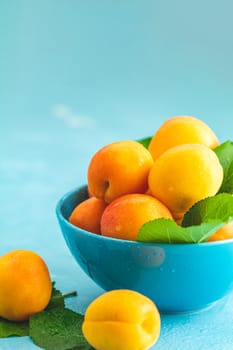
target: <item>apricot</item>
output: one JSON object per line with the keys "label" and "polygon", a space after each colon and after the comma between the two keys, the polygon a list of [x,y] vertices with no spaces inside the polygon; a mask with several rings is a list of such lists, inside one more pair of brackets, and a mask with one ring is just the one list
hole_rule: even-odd
{"label": "apricot", "polygon": [[156,306],[151,300],[142,294],[131,290],[125,290],[114,290],[103,294],[95,299],[88,307],[86,311],[82,328],[84,336],[91,346],[98,350],[145,350],[151,347],[158,339],[160,331],[160,315]]}
{"label": "apricot", "polygon": [[5,254],[0,257],[0,315],[1,317],[11,321],[23,321],[29,319],[30,316],[45,309],[49,302],[52,290],[52,284],[47,266],[43,259],[36,253],[28,250],[15,250]]}
{"label": "apricot", "polygon": [[216,241],[228,239],[232,239],[233,237],[233,221],[231,221],[229,222],[215,232],[208,240],[209,242],[214,241]]}
{"label": "apricot", "polygon": [[148,177],[149,187],[152,194],[169,208],[175,220],[179,221],[183,214],[194,204],[198,201],[207,197],[215,195],[219,189],[221,185],[223,177],[223,169],[214,151],[202,144],[184,144],[170,148],[170,149],[165,152],[155,161]]}
{"label": "apricot", "polygon": [[155,160],[164,152],[168,149],[175,146],[182,144],[203,144],[212,149],[213,149],[220,144],[215,134],[211,128],[205,123],[199,119],[191,116],[176,116],[166,120],[155,133],[150,143],[148,148],[152,155],[154,160]]}
{"label": "apricot", "polygon": [[88,187],[89,193],[100,199],[104,199],[105,202],[109,203],[113,200],[122,195],[130,193],[144,193],[147,189],[147,180],[150,169],[153,163],[153,159],[149,151],[142,145],[135,141],[127,140],[125,141],[120,141],[109,144],[105,146],[95,153],[90,162],[88,168]]}
{"label": "apricot", "polygon": [[172,216],[170,212],[167,207],[158,200],[150,195],[142,194],[129,194],[120,197],[116,199],[111,203],[107,207],[104,212],[102,216],[101,223],[101,231],[102,235],[115,238],[126,240],[131,240],[135,241],[137,237],[139,230],[143,224],[154,219],[163,217],[172,219]]}
{"label": "apricot", "polygon": [[93,233],[100,234],[100,223],[103,212],[107,205],[102,199],[98,199],[94,197],[91,197],[78,204],[72,212],[69,218],[70,223],[83,229]]}

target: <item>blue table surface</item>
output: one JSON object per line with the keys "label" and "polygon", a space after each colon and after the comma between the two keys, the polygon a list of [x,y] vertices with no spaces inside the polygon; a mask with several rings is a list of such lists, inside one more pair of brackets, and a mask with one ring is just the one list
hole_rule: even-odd
{"label": "blue table surface", "polygon": [[[0,254],[19,248],[34,250],[44,258],[48,265],[53,280],[62,292],[78,290],[78,297],[66,301],[69,307],[83,313],[90,302],[103,292],[77,265],[65,244],[55,216],[55,207],[59,198],[67,191],[86,182],[87,166],[94,152],[107,143],[122,139],[136,139],[152,135],[164,120],[174,115],[193,115],[205,121],[217,134],[221,142],[232,138],[233,86],[232,3],[226,0],[213,4],[210,0],[204,3],[200,0],[191,3],[184,0],[171,2],[146,0],[128,1],[120,0],[110,4],[108,0],[67,1],[45,0],[35,1],[23,0],[15,2],[2,0],[0,6],[0,75],[0,219],[1,235]],[[233,350],[233,295],[229,294],[227,298],[209,309],[195,313],[175,315],[162,315],[162,328],[159,340],[152,350]],[[0,350],[29,350],[38,349],[28,337],[0,339]]]}

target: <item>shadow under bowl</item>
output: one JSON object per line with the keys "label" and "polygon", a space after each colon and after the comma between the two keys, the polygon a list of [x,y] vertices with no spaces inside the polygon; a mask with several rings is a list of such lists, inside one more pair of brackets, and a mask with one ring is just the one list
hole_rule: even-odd
{"label": "shadow under bowl", "polygon": [[72,211],[79,203],[88,198],[87,187],[83,186],[66,193],[59,201],[56,208],[57,218],[66,243],[74,258],[82,269],[94,282],[105,290],[122,289],[131,289],[139,292],[147,296],[155,302],[160,312],[167,313],[189,312],[208,307],[231,292],[233,288],[233,239],[223,241],[188,244],[167,244],[147,243],[128,241],[106,237],[88,232],[69,223],[68,219]]}

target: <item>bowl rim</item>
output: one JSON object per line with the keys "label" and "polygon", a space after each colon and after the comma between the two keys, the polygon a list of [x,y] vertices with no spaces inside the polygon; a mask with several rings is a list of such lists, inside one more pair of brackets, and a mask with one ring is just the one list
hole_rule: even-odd
{"label": "bowl rim", "polygon": [[85,230],[72,224],[64,217],[62,213],[61,208],[63,204],[67,199],[70,195],[83,189],[87,188],[87,184],[82,184],[71,189],[63,194],[58,200],[55,209],[56,214],[58,219],[72,229],[83,232],[86,236],[93,237],[98,240],[103,240],[115,242],[119,242],[120,244],[135,245],[135,246],[140,245],[149,245],[169,247],[175,246],[176,247],[195,247],[193,246],[202,247],[206,247],[223,245],[227,245],[233,242],[233,238],[224,240],[213,241],[209,242],[191,243],[177,243],[147,242],[133,241],[120,239],[111,237],[103,236],[100,234],[96,234]]}

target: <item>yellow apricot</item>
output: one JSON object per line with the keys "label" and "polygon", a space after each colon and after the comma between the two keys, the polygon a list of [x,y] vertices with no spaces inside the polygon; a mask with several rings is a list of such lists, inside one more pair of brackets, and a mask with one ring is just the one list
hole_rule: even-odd
{"label": "yellow apricot", "polygon": [[114,290],[103,294],[94,300],[88,307],[86,311],[84,321],[82,327],[83,333],[88,343],[97,350],[145,350],[151,347],[158,339],[160,331],[160,315],[156,306],[151,300],[142,294],[131,290],[125,290]]}
{"label": "yellow apricot", "polygon": [[75,207],[75,208],[72,212],[69,218],[70,223],[83,229],[93,233],[100,234],[100,223],[103,212],[107,205],[102,199],[98,199],[94,197],[92,197],[85,200]]}
{"label": "yellow apricot", "polygon": [[215,232],[208,240],[209,242],[214,241],[222,240],[231,239],[233,238],[233,221],[231,221],[229,222]]}
{"label": "yellow apricot", "polygon": [[148,148],[152,155],[154,160],[158,158],[163,152],[172,147],[182,144],[193,144],[197,143],[199,144],[203,144],[212,149],[219,145],[219,142],[215,134],[209,126],[199,119],[191,116],[177,116],[168,119],[163,123],[153,136]]}
{"label": "yellow apricot", "polygon": [[149,186],[151,193],[169,208],[175,220],[179,220],[186,211],[194,204],[198,201],[207,197],[215,195],[219,189],[221,185],[223,177],[223,169],[214,151],[202,144],[184,144],[170,148],[170,149],[165,152],[155,161],[148,178]]}
{"label": "yellow apricot", "polygon": [[15,250],[5,254],[0,257],[0,316],[11,321],[20,321],[27,320],[33,314],[41,311],[48,305],[51,295],[52,289],[52,285],[49,272],[47,266],[42,258],[34,252],[27,250]]}
{"label": "yellow apricot", "polygon": [[131,240],[135,241],[137,237],[139,230],[143,224],[149,221],[159,218],[163,217],[172,219],[172,215],[166,206],[157,199],[149,195],[143,194],[129,194],[120,197],[116,199],[108,205],[104,212],[102,216],[101,223],[101,234],[105,236],[121,239],[127,240]]}
{"label": "yellow apricot", "polygon": [[108,203],[109,203],[116,198],[122,195],[130,193],[144,193],[147,189],[147,180],[150,169],[153,163],[152,157],[150,153],[146,148],[136,141],[127,140],[125,141],[118,141],[105,146],[95,153],[90,162],[88,168],[88,189],[90,194],[98,198],[103,199]]}

